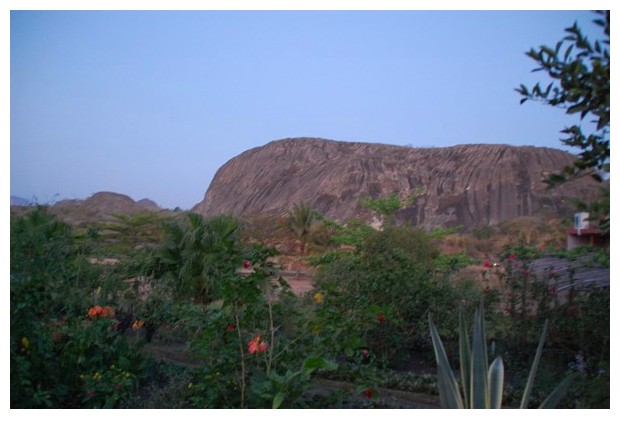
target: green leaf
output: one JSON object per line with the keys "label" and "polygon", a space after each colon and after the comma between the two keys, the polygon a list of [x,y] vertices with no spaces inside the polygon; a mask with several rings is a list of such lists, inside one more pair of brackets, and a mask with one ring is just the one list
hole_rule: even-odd
{"label": "green leaf", "polygon": [[495,409],[500,409],[501,407],[503,392],[504,370],[503,361],[499,355],[491,364],[489,368],[489,372],[488,376],[489,380],[490,398],[490,408]]}
{"label": "green leaf", "polygon": [[438,388],[440,396],[440,400],[443,408],[460,409],[464,408],[463,401],[459,392],[458,384],[450,366],[446,353],[436,328],[429,313],[429,325],[438,368]]}
{"label": "green leaf", "polygon": [[302,368],[305,370],[323,369],[330,370],[334,370],[338,368],[338,365],[334,363],[323,358],[306,358],[303,363]]}
{"label": "green leaf", "polygon": [[547,319],[544,324],[535,356],[526,385],[523,395],[520,407],[522,409],[526,409],[529,402],[531,392],[536,374],[539,362],[541,357],[548,325]]}
{"label": "green leaf", "polygon": [[282,403],[285,398],[286,395],[285,392],[279,392],[274,396],[272,404],[272,409],[278,409]]}
{"label": "green leaf", "polygon": [[572,114],[578,112],[582,112],[586,111],[587,107],[587,105],[582,103],[581,104],[577,104],[572,106],[567,109],[567,114]]}
{"label": "green leaf", "polygon": [[548,409],[555,408],[559,402],[566,392],[567,388],[572,384],[575,375],[571,374],[564,379],[547,397],[539,407],[541,409]]}
{"label": "green leaf", "polygon": [[468,409],[471,405],[471,349],[467,332],[467,330],[463,314],[462,307],[459,307],[459,347],[460,367],[462,382],[462,386],[464,397],[464,406]]}
{"label": "green leaf", "polygon": [[484,319],[484,308],[482,302],[475,314],[474,329],[472,339],[472,388],[471,397],[472,399],[471,408],[488,408],[489,400],[487,370],[488,372],[488,361],[486,345],[486,341]]}

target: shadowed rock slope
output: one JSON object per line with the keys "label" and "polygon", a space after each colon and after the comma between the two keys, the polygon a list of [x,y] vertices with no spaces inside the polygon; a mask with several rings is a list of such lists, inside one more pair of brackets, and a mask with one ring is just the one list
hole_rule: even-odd
{"label": "shadowed rock slope", "polygon": [[588,201],[597,195],[595,182],[587,178],[549,190],[542,180],[546,175],[572,163],[575,158],[567,152],[556,149],[489,144],[460,145],[446,148],[416,148],[379,144],[339,142],[313,138],[292,138],[272,142],[264,146],[249,150],[230,160],[218,170],[202,202],[193,207],[193,211],[207,215],[226,213],[243,216],[259,213],[285,213],[295,203],[304,201],[330,218],[342,221],[356,217],[371,221],[373,215],[359,203],[365,197],[386,197],[395,193],[403,198],[421,188],[423,192],[414,205],[399,211],[397,219],[422,227],[462,225],[467,228],[495,224],[514,217],[538,215],[569,216],[574,210],[570,200],[574,196]]}

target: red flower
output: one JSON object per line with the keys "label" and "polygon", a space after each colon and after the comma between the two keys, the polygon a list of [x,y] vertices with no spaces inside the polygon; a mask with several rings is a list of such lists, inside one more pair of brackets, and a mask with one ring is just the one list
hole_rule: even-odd
{"label": "red flower", "polygon": [[368,398],[372,398],[373,394],[371,389],[367,389],[363,391],[362,394]]}
{"label": "red flower", "polygon": [[88,314],[89,318],[93,319],[98,317],[102,315],[103,309],[101,306],[97,305],[92,307],[91,307],[88,312]]}
{"label": "red flower", "polygon": [[484,260],[483,265],[484,268],[490,268],[491,266],[490,262],[488,261],[490,260]]}
{"label": "red flower", "polygon": [[236,329],[236,325],[232,324],[229,324],[226,329],[228,331],[226,332],[231,332],[235,330]]}
{"label": "red flower", "polygon": [[361,353],[363,357],[368,357],[369,353],[369,350],[367,349],[362,349]]}
{"label": "red flower", "polygon": [[248,350],[250,354],[265,352],[267,348],[267,343],[263,341],[261,341],[261,335],[258,335],[248,342]]}
{"label": "red flower", "polygon": [[515,254],[511,254],[510,256],[509,254],[508,261],[510,262],[515,261],[513,260],[517,257],[516,256]]}
{"label": "red flower", "polygon": [[385,320],[384,314],[381,313],[377,315],[377,319],[379,323],[383,323]]}
{"label": "red flower", "polygon": [[251,265],[250,261],[245,260],[243,263],[243,267],[246,269],[249,269]]}

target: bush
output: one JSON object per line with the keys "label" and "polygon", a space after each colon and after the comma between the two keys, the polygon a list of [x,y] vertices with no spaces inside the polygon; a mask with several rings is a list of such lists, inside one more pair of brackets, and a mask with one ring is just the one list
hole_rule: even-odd
{"label": "bush", "polygon": [[[458,290],[442,279],[438,272],[445,272],[446,260],[442,258],[439,265],[439,254],[430,235],[423,231],[404,227],[392,227],[370,234],[355,253],[341,253],[336,257],[333,252],[330,258],[324,259],[314,283],[321,297],[313,323],[319,339],[330,350],[356,360],[364,349],[379,362],[390,364],[406,358],[414,344],[428,343],[428,336],[425,330],[427,313],[432,310],[434,314],[450,314],[455,303],[461,300],[476,302],[480,295],[470,289]],[[440,322],[444,330],[453,323],[447,317]]]}

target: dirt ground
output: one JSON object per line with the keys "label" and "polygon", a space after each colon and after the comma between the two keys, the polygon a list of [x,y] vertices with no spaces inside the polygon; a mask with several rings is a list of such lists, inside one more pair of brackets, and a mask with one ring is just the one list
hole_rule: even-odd
{"label": "dirt ground", "polygon": [[312,283],[312,279],[307,277],[301,277],[297,279],[295,276],[282,276],[289,284],[293,292],[298,296],[302,295],[313,289]]}

